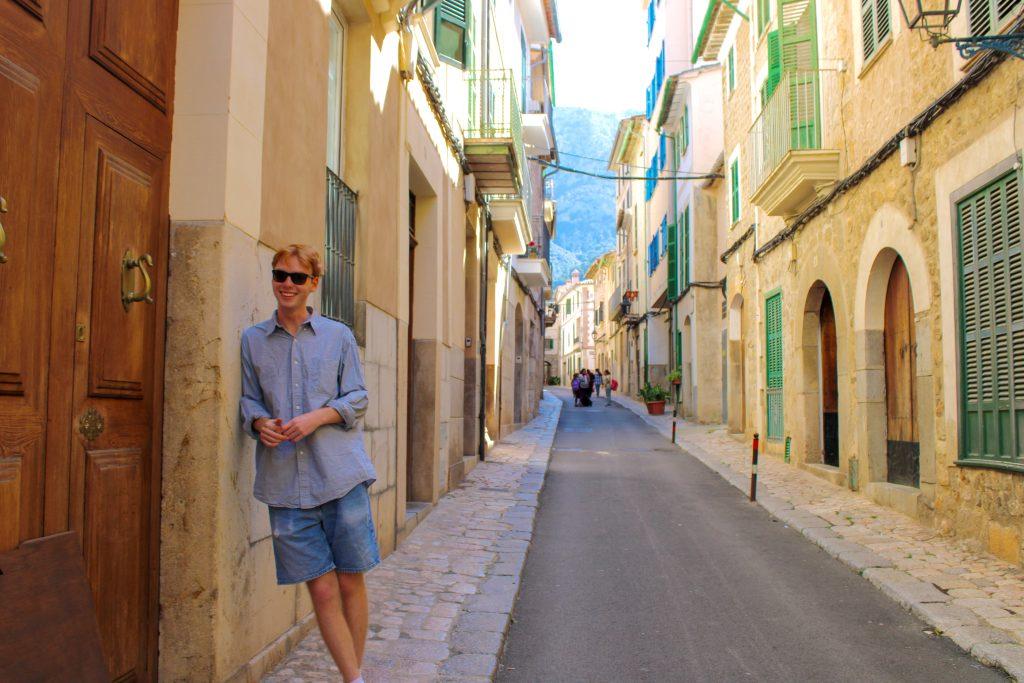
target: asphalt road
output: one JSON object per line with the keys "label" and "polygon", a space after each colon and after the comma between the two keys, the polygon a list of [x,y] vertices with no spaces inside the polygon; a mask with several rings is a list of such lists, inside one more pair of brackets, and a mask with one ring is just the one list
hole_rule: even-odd
{"label": "asphalt road", "polygon": [[946,639],[927,633],[927,627],[860,577],[756,505],[698,461],[682,453],[628,410],[596,401],[592,408],[574,408],[567,392],[554,392],[565,401],[514,617],[496,680],[503,681],[1005,681],[1002,673],[979,665]]}

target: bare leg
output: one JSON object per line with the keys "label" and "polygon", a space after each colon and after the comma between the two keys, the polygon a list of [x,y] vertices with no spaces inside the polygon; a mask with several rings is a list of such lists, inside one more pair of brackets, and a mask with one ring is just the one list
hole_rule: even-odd
{"label": "bare leg", "polygon": [[361,669],[368,628],[369,605],[363,574],[336,572],[342,601],[342,609],[353,643],[357,664]]}
{"label": "bare leg", "polygon": [[[349,627],[342,610],[342,599],[338,581],[333,578],[334,571],[328,573],[306,583],[309,590],[323,639],[346,683],[360,678],[360,666]],[[365,630],[362,639],[365,640]]]}

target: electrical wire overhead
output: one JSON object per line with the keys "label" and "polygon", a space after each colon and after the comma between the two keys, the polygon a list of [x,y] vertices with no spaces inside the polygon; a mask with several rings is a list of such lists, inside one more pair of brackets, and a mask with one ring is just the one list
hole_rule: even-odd
{"label": "electrical wire overhead", "polygon": [[527,159],[537,162],[546,167],[557,169],[561,171],[583,175],[600,179],[611,180],[693,180],[719,179],[724,178],[724,175],[716,173],[703,173],[679,175],[659,175],[655,177],[641,176],[623,176],[603,174],[565,166],[535,156],[531,156]]}

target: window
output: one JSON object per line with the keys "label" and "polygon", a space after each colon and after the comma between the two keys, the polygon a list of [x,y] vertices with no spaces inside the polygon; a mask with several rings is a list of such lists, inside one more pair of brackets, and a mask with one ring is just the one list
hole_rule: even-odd
{"label": "window", "polygon": [[770,31],[766,39],[766,43],[768,62],[768,70],[767,77],[761,87],[761,105],[762,109],[766,106],[781,80],[782,72],[782,56],[781,43],[778,31]]}
{"label": "window", "polygon": [[442,0],[435,10],[434,41],[438,54],[443,61],[462,67],[468,67],[472,45],[470,39],[470,9],[469,0]]}
{"label": "window", "polygon": [[656,18],[656,13],[655,2],[651,1],[648,6],[647,21],[647,41],[649,45],[652,36]]}
{"label": "window", "polygon": [[659,171],[663,170],[666,164],[668,156],[667,151],[667,138],[663,135],[659,135],[659,145],[658,156],[659,162],[658,167]]}
{"label": "window", "polygon": [[679,151],[680,155],[685,155],[690,143],[690,127],[688,106],[684,105],[680,124],[679,145]]}
{"label": "window", "polygon": [[771,8],[774,0],[757,0],[757,24],[758,30],[756,35],[761,36],[771,19]]}
{"label": "window", "polygon": [[549,350],[553,350],[555,347],[555,340],[550,338],[546,338],[546,348]]}
{"label": "window", "polygon": [[863,45],[863,57],[866,62],[891,35],[890,0],[861,0],[861,26]]}
{"label": "window", "polygon": [[728,93],[732,93],[735,89],[736,85],[735,62],[735,47],[730,47],[727,58],[727,75]]}
{"label": "window", "polygon": [[342,160],[342,90],[344,42],[344,27],[339,17],[332,11],[329,22],[328,94],[327,99],[327,166],[339,178],[342,174],[341,164]]}
{"label": "window", "polygon": [[782,439],[784,430],[783,419],[783,361],[781,292],[776,292],[767,298],[765,304],[766,348],[766,434],[768,439]]}
{"label": "window", "polygon": [[739,166],[739,159],[735,158],[730,165],[730,192],[731,222],[735,224],[740,219],[741,211],[740,179]]}
{"label": "window", "polygon": [[968,0],[969,24],[969,30],[972,35],[981,35],[998,33],[1005,25],[1024,5],[1024,0]]}
{"label": "window", "polygon": [[1022,183],[1019,171],[1014,170],[959,202],[957,212],[960,271],[961,425],[961,459],[1024,465],[1024,277]]}
{"label": "window", "polygon": [[355,318],[354,259],[356,239],[356,195],[329,167],[326,171],[326,195],[324,261],[324,273],[321,288],[321,309],[324,316],[352,326]]}
{"label": "window", "polygon": [[659,254],[662,255],[667,251],[667,219],[663,217],[660,228],[659,239]]}

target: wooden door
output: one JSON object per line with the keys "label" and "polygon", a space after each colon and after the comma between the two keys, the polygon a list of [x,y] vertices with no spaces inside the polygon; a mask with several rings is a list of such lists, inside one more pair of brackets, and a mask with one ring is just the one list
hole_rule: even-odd
{"label": "wooden door", "polygon": [[65,0],[42,2],[0,0],[0,223],[4,232],[0,270],[0,552],[13,550],[23,541],[44,536],[44,494],[46,470],[47,379],[49,370],[50,306],[55,240],[58,157],[64,61],[64,45],[67,8]]}
{"label": "wooden door", "polygon": [[902,259],[897,258],[890,273],[885,305],[884,351],[885,361],[887,423],[887,482],[919,487],[919,444],[916,401],[916,348],[913,299],[908,273]]}
{"label": "wooden door", "polygon": [[823,296],[819,311],[820,331],[820,361],[822,428],[822,460],[824,464],[839,467],[838,410],[837,347],[835,314],[830,293],[826,290]]}
{"label": "wooden door", "polygon": [[[24,273],[3,284],[4,299],[17,278],[31,286],[33,314],[0,308],[21,324],[3,325],[0,357],[9,362],[12,348],[20,349],[21,364],[47,379],[27,379],[47,388],[45,450],[39,455],[24,449],[22,497],[7,506],[19,509],[20,540],[70,530],[78,532],[99,622],[106,662],[113,679],[152,680],[156,675],[160,446],[165,291],[168,231],[167,200],[177,3],[173,0],[81,0],[65,4],[49,0],[0,0],[0,43],[5,46],[22,38],[7,16],[19,11],[38,22],[34,32],[57,47],[30,64],[38,70],[52,62],[61,66],[52,78],[34,77],[40,88],[39,153],[12,166],[0,149],[0,186],[32,173],[44,178],[35,190],[46,207],[35,215],[34,242],[13,250],[25,228],[10,220],[12,255],[24,260]],[[132,268],[123,276],[125,258],[145,255],[151,256],[149,300],[123,305],[123,289],[138,294],[145,290],[142,268]],[[0,136],[32,139],[11,130],[10,118],[0,115]],[[1,421],[0,443],[10,444],[17,431]],[[39,390],[26,384],[25,403],[36,404]],[[43,482],[41,526],[39,522],[38,480]],[[9,420],[14,401],[3,404],[2,419]],[[7,219],[24,199],[8,203]],[[0,508],[10,499],[0,492]],[[23,84],[34,79],[22,73]]]}

